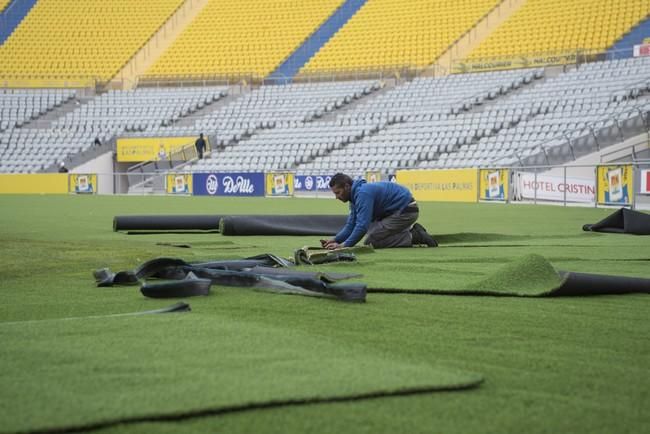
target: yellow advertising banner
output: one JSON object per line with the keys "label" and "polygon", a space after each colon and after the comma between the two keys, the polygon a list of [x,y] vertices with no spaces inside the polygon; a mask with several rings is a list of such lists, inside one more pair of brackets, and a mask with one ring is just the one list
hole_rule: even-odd
{"label": "yellow advertising banner", "polygon": [[379,171],[366,171],[364,175],[364,179],[369,183],[381,181],[381,172]]}
{"label": "yellow advertising banner", "polygon": [[568,52],[531,54],[527,56],[506,57],[479,59],[469,59],[454,63],[452,67],[452,73],[465,73],[502,70],[509,69],[539,67],[543,66],[572,64],[577,62],[579,54],[575,51]]}
{"label": "yellow advertising banner", "polygon": [[294,174],[286,172],[268,172],[266,176],[265,188],[267,196],[293,196],[294,192]]}
{"label": "yellow advertising banner", "polygon": [[[187,136],[183,137],[132,137],[118,138],[116,143],[117,153],[117,162],[137,162],[157,160],[168,160],[172,154],[189,145],[194,146],[197,137],[192,137]],[[206,145],[209,150],[209,145],[206,136]]]}
{"label": "yellow advertising banner", "polygon": [[69,175],[68,180],[68,190],[70,193],[87,194],[92,194],[97,193],[98,184],[97,183],[97,174],[80,174],[74,173]]}
{"label": "yellow advertising banner", "polygon": [[597,191],[598,203],[603,204],[630,205],[633,199],[633,169],[632,165],[607,165],[607,166],[597,166]]}
{"label": "yellow advertising banner", "polygon": [[447,170],[398,170],[396,173],[396,182],[410,189],[416,200],[429,201],[470,202],[477,202],[478,194],[478,176],[477,169],[451,169]]}
{"label": "yellow advertising banner", "polygon": [[192,173],[169,173],[166,177],[166,192],[169,194],[192,194]]}
{"label": "yellow advertising banner", "polygon": [[0,174],[0,194],[66,194],[68,191],[68,174],[64,173],[62,174],[57,173],[53,174]]}
{"label": "yellow advertising banner", "polygon": [[479,198],[482,200],[487,200],[504,201],[508,199],[509,181],[509,170],[505,169],[480,169],[479,186]]}

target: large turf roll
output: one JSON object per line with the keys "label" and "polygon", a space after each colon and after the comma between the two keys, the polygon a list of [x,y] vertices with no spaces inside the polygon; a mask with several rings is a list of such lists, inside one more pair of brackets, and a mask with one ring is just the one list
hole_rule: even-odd
{"label": "large turf roll", "polygon": [[343,215],[250,215],[246,216],[226,216],[221,219],[220,232],[224,235],[328,235],[335,235],[345,224],[347,216]]}
{"label": "large turf roll", "polygon": [[154,231],[177,230],[192,230],[215,231],[219,229],[219,222],[222,216],[214,215],[132,215],[128,216],[115,216],[113,222],[113,231]]}

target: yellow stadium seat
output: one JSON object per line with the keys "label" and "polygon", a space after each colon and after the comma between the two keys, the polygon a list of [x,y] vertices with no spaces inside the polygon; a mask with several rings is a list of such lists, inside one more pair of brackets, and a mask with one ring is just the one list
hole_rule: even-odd
{"label": "yellow stadium seat", "polygon": [[39,0],[18,27],[0,48],[0,77],[41,77],[46,78],[54,75],[66,77],[94,76],[101,81],[108,81],[170,16],[183,0],[148,0],[144,2],[135,2],[131,0],[83,0]]}
{"label": "yellow stadium seat", "polygon": [[616,40],[650,13],[650,3],[646,0],[609,0],[605,3],[601,0],[527,0],[522,7],[511,16],[509,20],[498,28],[466,58],[472,60],[490,57],[507,57],[519,54],[540,52],[555,53],[571,50],[585,49],[589,51],[602,52],[612,46]]}
{"label": "yellow stadium seat", "polygon": [[371,67],[375,69],[400,65],[410,65],[421,68],[434,62],[445,50],[448,46],[470,28],[493,7],[498,4],[500,0],[456,0],[452,2],[445,0],[374,0],[366,3],[334,37],[302,68],[301,73],[314,73],[335,69],[349,70],[359,68]]}
{"label": "yellow stadium seat", "polygon": [[232,2],[212,0],[149,70],[146,75],[171,74],[181,73],[186,74],[220,75],[247,74],[252,73],[261,76],[268,75],[334,12],[342,4],[343,0],[303,0],[289,3],[285,0],[239,0]]}

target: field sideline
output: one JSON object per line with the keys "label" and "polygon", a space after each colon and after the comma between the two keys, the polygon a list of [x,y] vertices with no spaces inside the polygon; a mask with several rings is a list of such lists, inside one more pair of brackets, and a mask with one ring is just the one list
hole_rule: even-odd
{"label": "field sideline", "polygon": [[[368,294],[367,304],[356,304],[214,286],[211,296],[183,299],[193,307],[191,313],[135,316],[107,316],[161,308],[176,301],[144,299],[137,287],[95,288],[92,272],[95,268],[129,269],[158,256],[178,257],[190,261],[241,258],[267,252],[290,258],[295,248],[317,244],[318,237],[225,237],[218,234],[128,235],[111,231],[115,214],[345,214],[347,207],[336,200],[248,198],[0,195],[0,361],[0,433],[35,431],[152,415],[166,415],[282,400],[361,395],[365,393],[461,383],[469,378],[483,378],[481,386],[472,389],[240,411],[168,422],[148,422],[111,425],[96,433],[192,433],[196,432],[259,433],[351,432],[358,433],[510,433],[639,433],[649,427],[650,299],[647,294],[557,298]],[[649,277],[650,246],[649,237],[582,232],[582,224],[597,222],[614,210],[523,205],[422,203],[420,221],[440,242],[440,248],[392,249],[358,256],[358,263],[330,264],[317,269],[361,273],[369,287],[429,288],[460,288],[530,253],[540,254],[561,270]],[[177,242],[191,244],[190,249],[158,245]]]}

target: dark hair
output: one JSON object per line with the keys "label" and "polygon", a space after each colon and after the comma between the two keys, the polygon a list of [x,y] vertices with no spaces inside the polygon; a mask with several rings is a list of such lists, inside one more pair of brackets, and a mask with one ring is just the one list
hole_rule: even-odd
{"label": "dark hair", "polygon": [[352,185],[353,183],[353,179],[349,176],[345,174],[341,173],[336,173],[330,180],[329,184],[330,188],[337,186],[338,187],[342,187],[346,185],[347,184]]}

